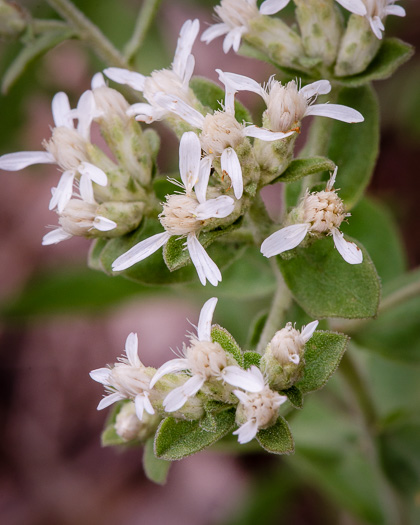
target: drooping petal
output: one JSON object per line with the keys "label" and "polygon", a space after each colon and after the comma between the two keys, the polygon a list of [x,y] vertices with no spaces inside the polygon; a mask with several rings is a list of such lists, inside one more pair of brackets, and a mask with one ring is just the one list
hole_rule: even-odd
{"label": "drooping petal", "polygon": [[330,104],[319,104],[309,105],[306,111],[304,116],[310,116],[308,115],[328,117],[337,120],[349,123],[356,123],[363,122],[364,118],[362,114],[356,110],[343,105],[334,104]]}
{"label": "drooping petal", "polygon": [[69,101],[67,94],[63,92],[60,92],[53,96],[52,105],[52,111],[54,123],[57,128],[62,126],[67,128],[74,129],[74,126],[72,116],[71,109]]}
{"label": "drooping petal", "polygon": [[25,152],[20,152],[5,154],[0,157],[0,169],[8,171],[18,171],[32,165],[39,164],[52,164],[57,162],[51,153],[44,151],[23,151]]}
{"label": "drooping petal", "polygon": [[267,102],[267,94],[263,87],[257,82],[251,78],[243,75],[227,72],[224,73],[226,78],[231,84],[233,88],[237,91],[250,91],[259,94]]}
{"label": "drooping petal", "polygon": [[198,19],[193,20],[187,20],[183,25],[180,31],[174,58],[172,65],[172,69],[180,78],[184,78],[185,70],[186,72],[187,61],[198,33],[200,24]]}
{"label": "drooping petal", "polygon": [[298,365],[300,361],[300,356],[297,354],[289,354],[288,358],[289,358],[290,361],[296,365]]}
{"label": "drooping petal", "polygon": [[72,236],[72,234],[65,232],[62,228],[58,228],[49,232],[44,236],[42,241],[42,245],[46,246],[47,245],[56,244],[64,240],[70,239]]}
{"label": "drooping petal", "polygon": [[215,297],[208,300],[203,306],[200,313],[198,325],[197,329],[197,333],[199,341],[212,342],[211,333],[211,327],[214,311],[218,301]]}
{"label": "drooping petal", "polygon": [[127,111],[127,116],[135,116],[136,120],[150,124],[155,121],[161,120],[167,114],[166,110],[144,103],[136,103],[131,106]]}
{"label": "drooping petal", "polygon": [[193,396],[200,390],[203,385],[205,381],[201,376],[194,375],[183,385],[171,391],[166,397],[163,402],[164,407],[166,412],[173,412],[180,409],[185,404],[189,397]]}
{"label": "drooping petal", "polygon": [[319,323],[319,322],[320,321],[316,320],[303,327],[301,332],[301,336],[305,343],[311,338]]}
{"label": "drooping petal", "polygon": [[107,175],[103,170],[96,166],[90,163],[86,162],[82,162],[78,167],[78,172],[82,175],[86,176],[93,182],[101,186],[107,186]]}
{"label": "drooping petal", "polygon": [[129,86],[138,91],[143,91],[144,88],[145,76],[139,73],[125,69],[121,68],[112,67],[104,70],[105,75],[116,83],[125,84]]}
{"label": "drooping petal", "polygon": [[109,376],[111,372],[110,368],[99,368],[101,369],[96,369],[90,372],[89,374],[92,379],[104,385],[109,385]]}
{"label": "drooping petal", "polygon": [[116,228],[117,228],[117,223],[113,221],[112,220],[102,216],[96,216],[93,222],[93,227],[96,229],[100,231],[110,231]]}
{"label": "drooping petal", "polygon": [[222,279],[222,277],[219,269],[212,259],[209,256],[201,244],[196,237],[194,233],[190,233],[187,238],[187,246],[192,261],[195,267],[200,281],[202,285],[206,286],[206,278],[213,286],[217,286]]}
{"label": "drooping petal", "polygon": [[404,8],[402,6],[396,5],[388,5],[385,10],[387,15],[392,15],[400,17],[402,17],[406,16],[406,12]]}
{"label": "drooping petal", "polygon": [[174,96],[161,93],[157,93],[155,97],[155,102],[160,106],[170,112],[174,113],[191,125],[193,127],[201,129],[203,124],[204,119],[203,115],[182,100]]}
{"label": "drooping petal", "polygon": [[201,156],[201,145],[198,136],[193,132],[187,132],[182,135],[179,150],[179,168],[182,181],[186,189],[187,194],[191,192],[199,177],[199,173]]}
{"label": "drooping petal", "polygon": [[92,187],[92,182],[89,176],[84,174],[80,176],[79,185],[79,189],[80,195],[84,201],[93,204],[97,203],[96,202],[94,196],[93,185]]}
{"label": "drooping petal", "polygon": [[237,155],[234,149],[230,147],[224,149],[221,158],[221,166],[222,172],[227,174],[230,177],[235,196],[238,200],[242,197],[243,191],[243,184],[242,171],[240,163]]}
{"label": "drooping petal", "polygon": [[219,76],[219,80],[225,85],[225,102],[224,106],[225,112],[234,115],[235,113],[235,108],[234,99],[236,90],[223,71],[219,69],[215,69]]}
{"label": "drooping petal", "polygon": [[247,28],[243,26],[244,27],[236,27],[228,32],[224,40],[223,45],[223,50],[226,55],[231,48],[236,52],[238,52],[241,42],[242,36],[247,30]]}
{"label": "drooping petal", "polygon": [[265,0],[261,5],[259,11],[261,14],[266,15],[271,15],[277,13],[289,4],[290,0]]}
{"label": "drooping petal", "polygon": [[155,412],[153,407],[150,401],[148,392],[143,392],[144,400],[144,409],[151,415],[153,415]]}
{"label": "drooping petal", "polygon": [[330,93],[331,89],[331,83],[327,80],[321,80],[314,82],[305,86],[299,90],[299,93],[303,95],[306,99],[310,99],[314,96],[322,95]]}
{"label": "drooping petal", "polygon": [[194,186],[196,196],[199,203],[205,203],[208,184],[209,179],[212,165],[212,160],[210,156],[206,156],[201,159],[200,164],[198,180]]}
{"label": "drooping petal", "polygon": [[125,399],[125,397],[121,394],[117,392],[109,395],[108,395],[101,400],[97,407],[97,410],[101,410],[108,407],[109,406],[118,401]]}
{"label": "drooping petal", "polygon": [[336,228],[332,228],[332,234],[335,246],[338,251],[345,261],[351,264],[359,264],[363,262],[363,254],[359,247],[355,243],[345,240],[343,233]]}
{"label": "drooping petal", "polygon": [[139,420],[142,421],[144,409],[144,405],[145,397],[141,394],[137,394],[135,398],[134,397],[135,409],[136,415]]}
{"label": "drooping petal", "polygon": [[274,233],[263,242],[261,246],[261,253],[266,257],[271,257],[273,256],[294,248],[300,244],[305,237],[308,231],[310,224],[296,224],[284,228]]}
{"label": "drooping petal", "polygon": [[127,356],[129,362],[131,366],[135,367],[139,367],[141,364],[138,354],[138,338],[137,334],[132,332],[128,336],[126,340],[125,348],[125,352]]}
{"label": "drooping petal", "polygon": [[248,392],[259,392],[263,390],[265,386],[264,378],[260,370],[255,366],[251,366],[249,369],[245,370],[237,366],[232,365],[224,368],[222,372],[222,376],[224,381],[233,386],[239,387]]}
{"label": "drooping petal", "polygon": [[90,141],[90,129],[93,119],[97,116],[97,112],[94,95],[91,90],[86,90],[81,96],[78,102],[77,109],[77,114],[78,122],[77,131],[85,140]]}
{"label": "drooping petal", "polygon": [[52,192],[52,197],[49,203],[49,209],[53,210],[56,206],[58,213],[62,213],[66,205],[71,198],[73,191],[73,185],[75,174],[75,170],[68,170],[63,173],[56,188]]}
{"label": "drooping petal", "polygon": [[102,87],[105,87],[106,85],[105,80],[102,73],[98,72],[92,77],[91,86],[92,90]]}
{"label": "drooping petal", "polygon": [[245,136],[257,138],[264,141],[274,141],[283,139],[295,133],[295,131],[290,131],[285,133],[281,132],[274,132],[270,130],[253,125],[245,127],[244,132]]}
{"label": "drooping petal", "polygon": [[380,40],[381,40],[383,36],[382,33],[383,29],[384,31],[384,26],[382,21],[380,17],[376,16],[368,19],[372,30],[376,37]]}
{"label": "drooping petal", "polygon": [[360,16],[365,16],[367,13],[366,7],[362,0],[337,0],[338,3],[351,12]]}
{"label": "drooping petal", "polygon": [[210,199],[206,201],[202,204],[198,205],[195,211],[196,218],[200,220],[205,220],[211,218],[224,218],[230,215],[233,211],[235,206],[234,201],[231,197],[227,196],[220,196],[215,199]]}
{"label": "drooping petal", "polygon": [[195,66],[195,59],[193,55],[189,55],[187,59],[184,73],[183,78],[183,89],[187,91],[188,89],[189,83],[193,74]]}
{"label": "drooping petal", "polygon": [[130,267],[146,258],[163,246],[167,242],[170,237],[169,233],[165,231],[142,241],[115,260],[112,265],[113,271],[122,271]]}
{"label": "drooping petal", "polygon": [[223,35],[228,33],[230,31],[230,27],[227,24],[223,23],[220,23],[212,25],[205,30],[201,36],[200,40],[206,43],[207,44],[214,40],[216,38]]}
{"label": "drooping petal", "polygon": [[331,191],[333,188],[335,183],[338,170],[338,166],[337,165],[330,177],[329,181],[328,181],[326,186],[326,190]]}
{"label": "drooping petal", "polygon": [[150,382],[150,389],[164,376],[170,373],[174,373],[179,372],[184,370],[188,370],[189,366],[188,360],[180,358],[178,359],[174,359],[167,362],[162,365],[156,372]]}
{"label": "drooping petal", "polygon": [[252,419],[252,420],[248,421],[239,427],[233,434],[238,436],[238,443],[243,444],[247,443],[253,440],[257,434],[258,430],[258,425],[256,420]]}

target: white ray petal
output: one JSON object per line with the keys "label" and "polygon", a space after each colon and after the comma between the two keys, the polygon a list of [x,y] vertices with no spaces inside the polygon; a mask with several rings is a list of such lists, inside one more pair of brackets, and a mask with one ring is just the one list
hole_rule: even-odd
{"label": "white ray petal", "polygon": [[343,105],[331,104],[318,104],[314,105],[309,105],[306,111],[304,116],[307,116],[311,115],[316,116],[320,116],[332,118],[337,120],[349,123],[359,123],[364,121],[364,118],[362,114],[356,110]]}
{"label": "white ray petal", "polygon": [[152,415],[156,412],[155,411],[150,401],[148,392],[143,392],[144,400],[144,409],[151,415]]}
{"label": "white ray petal", "polygon": [[145,397],[141,394],[137,394],[135,398],[134,397],[135,409],[136,415],[139,420],[142,421],[144,409],[144,405]]}
{"label": "white ray petal", "polygon": [[167,362],[162,365],[156,372],[150,382],[150,389],[153,388],[156,383],[163,377],[168,374],[178,372],[189,369],[189,364],[187,359],[180,358],[178,359],[174,359]]}
{"label": "white ray petal", "polygon": [[298,365],[300,361],[300,356],[297,354],[289,354],[288,358],[293,364]]}
{"label": "white ray petal", "polygon": [[193,127],[201,129],[203,124],[204,119],[203,115],[180,99],[174,96],[168,95],[161,93],[157,93],[155,97],[155,102],[160,106],[168,111],[174,113],[191,125]]}
{"label": "white ray petal", "polygon": [[195,185],[195,192],[198,202],[202,204],[205,203],[208,184],[209,179],[212,165],[212,160],[210,156],[206,156],[201,159],[200,164],[198,180]]}
{"label": "white ray petal", "polygon": [[200,220],[205,220],[211,218],[224,218],[228,216],[233,212],[235,205],[234,201],[231,197],[227,196],[220,196],[215,199],[210,199],[206,201],[202,204],[198,205],[195,211],[196,218]]}
{"label": "white ray petal", "polygon": [[255,366],[245,370],[237,366],[228,366],[223,369],[222,374],[224,381],[232,385],[243,389],[248,392],[259,392],[263,390],[265,386],[264,378],[260,370]]}
{"label": "white ray petal", "polygon": [[94,197],[94,193],[91,178],[87,175],[81,175],[79,182],[79,189],[80,195],[84,201],[93,204],[97,203],[96,202]]}
{"label": "white ray petal", "polygon": [[253,440],[257,434],[258,430],[258,425],[256,420],[250,420],[239,427],[233,434],[238,436],[238,443],[243,444],[247,443]]}
{"label": "white ray petal", "polygon": [[52,105],[52,111],[54,123],[57,128],[62,126],[67,128],[74,129],[73,119],[71,117],[71,109],[69,101],[67,94],[63,92],[60,92],[53,96]]}
{"label": "white ray petal", "polygon": [[102,87],[106,87],[105,79],[104,78],[102,73],[98,72],[92,77],[91,86],[92,90]]}
{"label": "white ray petal", "polygon": [[359,247],[355,243],[345,240],[343,233],[336,228],[332,228],[332,234],[335,246],[338,251],[345,261],[350,264],[359,264],[363,262],[363,254]]}
{"label": "white ray petal", "polygon": [[185,70],[186,72],[187,61],[198,33],[200,25],[198,19],[193,20],[188,20],[184,23],[180,31],[174,58],[172,65],[173,70],[180,78],[184,78]]}
{"label": "white ray petal", "polygon": [[148,257],[164,245],[170,237],[169,233],[165,231],[142,241],[116,259],[113,263],[112,266],[113,271],[122,271],[130,267]]}
{"label": "white ray petal", "polygon": [[49,209],[53,210],[56,206],[58,213],[62,213],[66,205],[71,198],[73,191],[73,185],[75,174],[75,170],[68,170],[63,173],[56,188],[52,192],[52,197],[49,203]]}
{"label": "white ray petal", "polygon": [[237,91],[250,91],[259,94],[267,102],[267,94],[263,87],[257,82],[251,78],[243,75],[227,72],[224,73],[226,78],[231,84],[233,88]]}
{"label": "white ray petal", "polygon": [[108,407],[109,406],[118,401],[125,399],[125,397],[121,394],[117,392],[112,394],[108,395],[101,400],[97,407],[97,410],[101,410]]}
{"label": "white ray petal", "polygon": [[138,103],[132,105],[127,111],[127,116],[134,116],[136,120],[149,124],[155,121],[161,120],[166,116],[167,112],[166,110],[149,104],[143,103]]}
{"label": "white ray petal", "polygon": [[303,327],[302,328],[301,332],[301,336],[305,343],[311,338],[319,323],[319,322],[320,321],[316,320]]}
{"label": "white ray petal", "polygon": [[245,127],[244,132],[245,136],[257,138],[264,141],[274,141],[283,139],[295,133],[294,131],[286,132],[287,133],[279,132],[274,132],[270,130],[253,125]]}
{"label": "white ray petal", "polygon": [[199,341],[212,342],[211,333],[211,328],[214,311],[218,301],[219,300],[215,297],[208,300],[203,306],[200,313],[198,325],[197,329],[197,333]]}
{"label": "white ray petal", "polygon": [[402,6],[396,5],[388,5],[385,10],[387,15],[392,15],[402,17],[406,16],[406,12],[404,8]]}
{"label": "white ray petal", "polygon": [[235,113],[235,108],[234,99],[236,90],[223,71],[219,69],[215,69],[219,76],[219,80],[225,85],[225,101],[224,106],[225,112],[234,115]]}
{"label": "white ray petal", "polygon": [[194,396],[201,388],[205,382],[203,378],[197,375],[190,377],[185,384],[171,391],[166,397],[163,402],[164,407],[166,412],[173,412],[180,409],[187,402],[188,398]]}
{"label": "white ray petal", "polygon": [[193,375],[192,377],[185,382],[182,386],[184,393],[187,397],[191,397],[195,395],[201,388],[206,380],[204,378],[198,375]]}
{"label": "white ray petal", "polygon": [[259,11],[261,14],[266,15],[271,15],[277,13],[289,4],[290,0],[265,0],[261,5]]}
{"label": "white ray petal", "polygon": [[104,70],[105,75],[116,83],[125,84],[129,86],[138,91],[143,91],[144,88],[145,76],[139,73],[125,69],[112,67]]}
{"label": "white ray petal", "polygon": [[237,155],[234,149],[230,147],[223,150],[221,157],[221,166],[222,172],[227,174],[230,177],[232,186],[234,191],[234,194],[237,199],[241,199],[243,192],[243,184],[242,171],[240,163]]}
{"label": "white ray petal", "polygon": [[78,172],[82,175],[86,176],[93,182],[101,186],[107,186],[107,175],[103,170],[96,166],[90,163],[86,162],[82,162],[78,167]]}
{"label": "white ray petal", "polygon": [[100,231],[110,231],[116,228],[117,228],[117,223],[113,221],[112,220],[102,216],[96,216],[93,222],[93,227],[96,229]]}
{"label": "white ray petal", "polygon": [[58,228],[51,231],[44,236],[42,241],[42,245],[46,246],[47,245],[56,244],[64,240],[70,239],[72,236],[72,234],[65,232],[62,228]]}
{"label": "white ray petal", "polygon": [[108,368],[99,368],[101,369],[96,369],[90,372],[89,374],[92,379],[106,386],[109,385],[109,376],[111,372],[112,371]]}
{"label": "white ray petal", "polygon": [[249,400],[249,397],[247,393],[241,390],[234,390],[233,393],[239,400],[242,404],[246,404]]}
{"label": "white ray petal", "polygon": [[294,224],[278,231],[269,236],[261,245],[261,253],[266,257],[271,257],[273,256],[294,248],[302,242],[308,231],[310,224]]}
{"label": "white ray petal", "polygon": [[306,99],[310,99],[314,96],[322,95],[330,93],[331,89],[331,83],[327,80],[321,80],[314,82],[305,86],[299,90],[299,93],[303,95]]}
{"label": "white ray petal", "polygon": [[18,171],[32,165],[39,164],[52,164],[57,162],[51,153],[44,151],[25,151],[6,154],[0,157],[0,169],[8,171]]}
{"label": "white ray petal", "polygon": [[237,27],[230,31],[226,36],[223,45],[223,49],[226,54],[231,48],[237,53],[241,44],[242,36],[248,29],[244,26],[242,27]]}
{"label": "white ray petal", "polygon": [[181,178],[187,193],[190,193],[198,180],[199,174],[201,155],[201,145],[198,136],[193,132],[187,132],[182,135],[179,150],[179,167]]}
{"label": "white ray petal", "polygon": [[367,13],[366,7],[362,0],[337,0],[338,3],[351,12],[360,16],[365,16]]}
{"label": "white ray petal", "polygon": [[142,366],[138,354],[138,338],[137,334],[132,332],[128,336],[126,340],[125,347],[125,352],[127,356],[129,362],[131,366],[137,367]]}
{"label": "white ray petal", "polygon": [[376,37],[380,40],[381,40],[383,36],[382,33],[383,29],[384,31],[384,26],[380,17],[376,16],[372,18],[369,18],[369,22],[372,30]]}
{"label": "white ray petal", "polygon": [[183,89],[187,91],[188,89],[189,83],[193,74],[195,66],[195,59],[193,55],[189,55],[186,62],[184,74],[182,79],[183,83]]}
{"label": "white ray petal", "polygon": [[196,269],[200,281],[202,285],[206,286],[206,278],[213,286],[217,286],[222,279],[222,277],[219,269],[212,259],[209,256],[201,244],[196,237],[194,233],[188,235],[187,240],[187,245],[191,259]]}
{"label": "white ray petal", "polygon": [[209,43],[220,36],[224,35],[230,31],[230,29],[228,25],[224,23],[218,23],[220,24],[216,24],[212,25],[205,30],[201,36],[200,40],[208,44]]}
{"label": "white ray petal", "polygon": [[78,132],[85,140],[90,141],[90,128],[93,120],[96,116],[96,108],[95,99],[92,91],[87,89],[81,96],[78,102],[77,109],[78,124],[77,129]]}

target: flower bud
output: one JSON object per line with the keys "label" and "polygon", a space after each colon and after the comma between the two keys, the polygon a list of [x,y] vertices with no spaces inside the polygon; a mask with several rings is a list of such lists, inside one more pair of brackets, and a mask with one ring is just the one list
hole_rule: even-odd
{"label": "flower bud", "polygon": [[116,223],[116,228],[108,232],[107,237],[118,237],[127,233],[137,228],[143,217],[143,212],[146,205],[142,202],[115,202],[111,201],[100,204],[97,209],[97,215],[98,215]]}
{"label": "flower bud", "polygon": [[129,441],[136,440],[144,442],[152,435],[153,435],[161,419],[159,415],[152,415],[146,412],[145,412],[141,421],[137,418],[135,405],[132,401],[127,403],[124,403],[117,415],[114,426],[116,433],[125,441]]}
{"label": "flower bud", "polygon": [[9,39],[18,38],[25,29],[27,25],[27,22],[24,10],[16,4],[7,2],[3,0],[0,0],[0,37],[2,38]]}

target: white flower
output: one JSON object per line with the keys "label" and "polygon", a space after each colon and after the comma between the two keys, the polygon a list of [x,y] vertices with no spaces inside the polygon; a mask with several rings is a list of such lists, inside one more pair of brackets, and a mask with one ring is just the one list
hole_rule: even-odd
{"label": "white flower", "polygon": [[136,410],[136,414],[139,420],[142,420],[144,410],[150,414],[154,414],[155,412],[149,398],[151,388],[149,375],[145,372],[146,368],[141,362],[138,356],[138,339],[136,333],[130,333],[126,340],[125,351],[126,357],[119,358],[119,362],[114,364],[113,368],[102,368],[91,371],[90,374],[91,378],[104,385],[108,395],[101,400],[97,408],[99,410],[103,409],[118,401],[125,399],[134,400]]}
{"label": "white flower", "polygon": [[363,0],[363,8],[360,6],[361,0],[356,1],[346,0],[348,1],[336,0],[344,7],[353,13],[359,15],[366,17],[370,25],[373,32],[378,39],[382,39],[382,32],[385,30],[383,20],[389,15],[396,15],[394,16],[404,17],[406,13],[403,7],[394,4],[398,0]]}
{"label": "white flower", "polygon": [[245,371],[254,388],[245,392],[241,390],[234,390],[233,393],[238,397],[239,402],[236,419],[240,426],[233,434],[238,436],[239,443],[243,444],[252,440],[256,435],[259,429],[271,427],[277,421],[279,407],[287,400],[287,396],[282,396],[276,392],[272,391],[266,383],[263,375],[256,365]]}
{"label": "white flower", "polygon": [[290,362],[296,365],[300,363],[302,353],[305,345],[312,336],[318,325],[318,321],[314,321],[305,326],[302,327],[301,331],[294,328],[291,322],[286,324],[285,328],[278,331],[276,333],[269,344],[269,349],[277,361],[283,366],[289,364]]}
{"label": "white flower", "polygon": [[[95,201],[89,202],[82,199],[71,198],[66,204],[63,210],[58,214],[60,227],[52,230],[43,237],[42,245],[47,245],[56,244],[73,236],[85,236],[95,229],[103,232],[112,230],[116,228],[117,224],[113,221],[103,216],[97,214],[98,205]],[[52,187],[53,194],[57,189]]]}
{"label": "white flower", "polygon": [[[89,202],[93,199],[93,191],[92,182],[102,186],[107,186],[107,176],[100,168],[90,163],[86,148],[90,140],[90,128],[92,121],[97,115],[94,98],[91,90],[83,93],[79,100],[76,110],[71,110],[67,95],[63,92],[56,93],[52,101],[52,110],[55,126],[52,131],[52,136],[50,140],[43,143],[47,151],[21,152],[7,154],[0,157],[0,168],[9,171],[17,171],[35,164],[57,164],[63,171],[61,178],[52,196],[49,206],[50,211],[56,207],[60,214],[71,198],[73,191],[73,185],[76,175],[80,174],[80,191],[83,199]],[[76,129],[73,122],[73,118],[78,118],[78,124]]]}
{"label": "white flower", "polygon": [[268,0],[264,1],[258,10],[256,0],[221,0],[220,6],[215,6],[215,11],[221,22],[211,26],[202,34],[201,40],[207,43],[222,35],[226,35],[223,45],[224,52],[227,53],[232,48],[236,53],[239,49],[242,36],[249,31],[249,22],[253,19],[260,15],[269,15],[274,14],[281,10],[288,4],[290,0]]}
{"label": "white flower", "polygon": [[326,191],[311,193],[307,192],[299,206],[298,213],[303,222],[285,227],[271,235],[261,244],[261,251],[265,257],[270,257],[292,249],[299,245],[309,232],[314,233],[324,233],[332,235],[336,248],[345,261],[351,264],[360,264],[363,260],[363,253],[356,244],[345,240],[343,234],[339,231],[339,227],[344,219],[350,215],[345,213],[343,202],[333,188],[337,171],[337,167],[327,183]]}
{"label": "white flower", "polygon": [[221,170],[230,177],[235,197],[241,199],[243,192],[243,186],[242,169],[235,149],[247,137],[252,137],[267,141],[274,141],[283,139],[291,135],[293,131],[275,133],[266,129],[251,125],[240,124],[235,117],[234,97],[235,92],[222,70],[216,70],[219,74],[219,78],[225,85],[225,101],[223,110],[204,116],[195,109],[180,99],[174,96],[162,95],[158,97],[159,103],[168,110],[176,114],[192,126],[201,130],[200,139],[202,149],[207,154],[203,161],[207,160],[210,167],[215,157],[220,157]]}
{"label": "white flower", "polygon": [[160,215],[160,221],[166,232],[157,234],[139,243],[115,260],[112,267],[114,271],[121,271],[146,258],[165,244],[171,236],[187,236],[186,244],[192,261],[196,269],[201,283],[205,285],[207,280],[215,287],[221,279],[221,273],[214,261],[210,258],[197,238],[197,234],[203,227],[208,219],[215,218],[224,218],[231,214],[234,208],[234,200],[227,196],[220,196],[214,199],[206,200],[207,185],[210,172],[210,165],[205,158],[201,160],[201,148],[199,138],[192,132],[187,132],[181,137],[179,169],[182,181],[185,188],[185,194],[176,194],[167,196],[167,200]]}
{"label": "white flower", "polygon": [[303,118],[311,115],[327,117],[349,123],[363,122],[364,118],[358,111],[343,105],[331,104],[314,104],[319,95],[328,94],[331,90],[331,83],[326,80],[317,81],[300,88],[294,80],[285,85],[271,77],[268,84],[264,87],[251,78],[242,75],[231,73],[224,73],[226,80],[234,91],[251,91],[261,95],[267,107],[266,113],[272,130],[276,132],[284,132],[291,129],[299,123]]}
{"label": "white flower", "polygon": [[148,123],[163,119],[169,112],[159,104],[156,95],[162,93],[173,95],[187,102],[190,95],[189,84],[195,65],[195,60],[191,50],[199,30],[199,20],[186,20],[181,29],[171,69],[156,70],[148,77],[136,72],[114,67],[105,69],[104,73],[112,80],[121,84],[126,84],[138,91],[142,92],[148,103],[139,103],[132,105],[129,111],[129,115],[136,115],[136,119]]}

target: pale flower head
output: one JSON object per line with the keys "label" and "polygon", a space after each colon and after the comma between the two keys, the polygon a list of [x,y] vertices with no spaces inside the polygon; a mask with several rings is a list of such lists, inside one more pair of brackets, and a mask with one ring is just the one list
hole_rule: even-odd
{"label": "pale flower head", "polygon": [[160,417],[156,414],[149,414],[148,412],[144,412],[141,420],[137,417],[135,403],[131,402],[128,402],[123,404],[116,417],[114,427],[117,434],[119,436],[125,441],[139,440],[139,441],[144,442],[148,437],[154,433],[158,424]]}
{"label": "pale flower head", "polygon": [[291,363],[298,365],[301,360],[306,342],[311,338],[319,322],[315,321],[303,327],[301,331],[297,330],[289,321],[284,328],[276,332],[276,333],[269,344],[269,349],[273,357],[283,366],[287,365]]}

